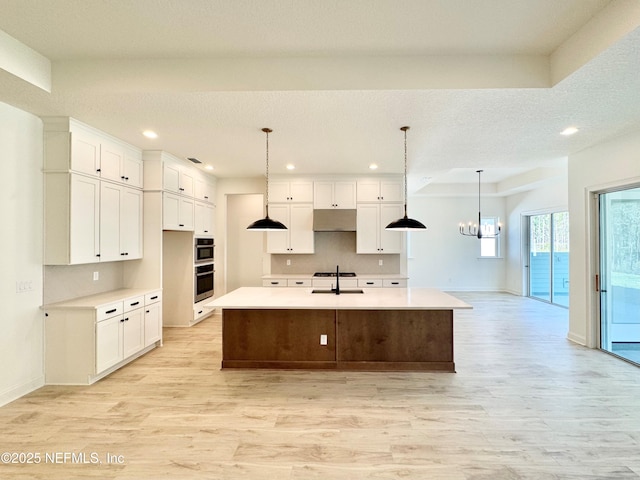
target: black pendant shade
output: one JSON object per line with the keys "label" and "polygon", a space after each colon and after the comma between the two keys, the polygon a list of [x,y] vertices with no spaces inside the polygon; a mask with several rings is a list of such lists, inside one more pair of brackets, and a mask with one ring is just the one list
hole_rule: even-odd
{"label": "black pendant shade", "polygon": [[403,217],[388,224],[384,230],[408,231],[425,230],[426,226],[420,222],[414,219],[408,218],[407,213],[407,130],[411,127],[405,126],[400,128],[404,133],[404,215]]}
{"label": "black pendant shade", "polygon": [[271,219],[268,215],[268,207],[267,209],[267,215],[262,219],[257,220],[251,224],[246,228],[249,230],[260,231],[281,230],[285,230],[288,228],[283,224],[276,220]]}
{"label": "black pendant shade", "polygon": [[262,130],[266,135],[266,206],[265,204],[266,214],[265,218],[257,220],[248,226],[246,230],[259,231],[286,230],[287,228],[284,224],[276,220],[270,219],[268,210],[269,204],[269,134],[273,131],[268,128],[263,128]]}

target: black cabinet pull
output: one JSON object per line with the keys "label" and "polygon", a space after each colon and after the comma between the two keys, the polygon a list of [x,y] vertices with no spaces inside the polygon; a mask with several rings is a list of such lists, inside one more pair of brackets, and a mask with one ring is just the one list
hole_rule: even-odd
{"label": "black cabinet pull", "polygon": [[150,314],[150,310],[146,310],[147,315],[149,312]]}
{"label": "black cabinet pull", "polygon": [[120,178],[124,180],[125,178],[125,176],[120,176],[122,177]]}
{"label": "black cabinet pull", "polygon": [[124,321],[128,321],[129,320],[128,316],[127,318],[124,318]]}
{"label": "black cabinet pull", "polygon": [[399,282],[391,282],[392,285],[399,285]]}
{"label": "black cabinet pull", "polygon": [[184,224],[179,224],[179,227],[184,227]]}
{"label": "black cabinet pull", "polygon": [[134,306],[139,305],[140,302],[138,300],[137,302],[131,303],[130,306]]}
{"label": "black cabinet pull", "polygon": [[157,295],[152,297],[149,299],[154,300],[158,298],[158,296]]}
{"label": "black cabinet pull", "polygon": [[201,309],[199,312],[198,310],[198,315],[202,314],[203,312]]}
{"label": "black cabinet pull", "polygon": [[96,168],[96,172],[99,172],[97,173],[101,172],[101,170],[99,167],[97,170]]}
{"label": "black cabinet pull", "polygon": [[104,313],[107,314],[113,313],[117,311],[117,308],[116,308],[109,310]]}
{"label": "black cabinet pull", "polygon": [[299,281],[294,282],[298,285],[301,285],[305,282]]}
{"label": "black cabinet pull", "polygon": [[121,319],[120,322],[122,323],[126,320],[123,319]]}
{"label": "black cabinet pull", "polygon": [[372,285],[375,283],[373,282],[366,282],[367,285]]}
{"label": "black cabinet pull", "polygon": [[96,254],[96,257],[100,257],[100,254]]}

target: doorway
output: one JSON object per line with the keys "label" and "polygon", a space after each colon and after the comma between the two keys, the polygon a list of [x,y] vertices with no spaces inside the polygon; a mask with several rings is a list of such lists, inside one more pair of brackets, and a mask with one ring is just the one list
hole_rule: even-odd
{"label": "doorway", "polygon": [[598,285],[600,309],[600,348],[640,365],[640,187],[598,194],[599,222],[599,264]]}
{"label": "doorway", "polygon": [[528,296],[564,307],[569,307],[569,215],[567,211],[529,216],[529,277],[528,281],[529,287]]}
{"label": "doorway", "polygon": [[260,232],[249,231],[245,228],[257,219],[263,217],[263,194],[229,194],[227,198],[227,226],[226,249],[226,293],[244,286],[262,286],[263,264],[263,254],[264,248],[263,243],[264,233]]}

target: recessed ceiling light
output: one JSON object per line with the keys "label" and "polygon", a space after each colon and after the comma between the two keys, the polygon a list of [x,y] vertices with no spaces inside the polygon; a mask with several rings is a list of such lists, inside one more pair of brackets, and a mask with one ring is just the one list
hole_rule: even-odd
{"label": "recessed ceiling light", "polygon": [[287,170],[293,170],[295,169],[295,165],[291,164],[287,164],[286,167]]}
{"label": "recessed ceiling light", "polygon": [[153,139],[154,139],[158,137],[158,134],[155,132],[151,130],[145,130],[144,132],[143,130],[143,135],[148,138]]}
{"label": "recessed ceiling light", "polygon": [[207,170],[212,170],[215,168],[212,166],[207,164],[204,168]]}
{"label": "recessed ceiling light", "polygon": [[564,129],[561,133],[561,135],[568,136],[572,135],[578,132],[580,130],[576,127],[571,126],[573,127],[568,127]]}
{"label": "recessed ceiling light", "polygon": [[374,170],[376,170],[378,167],[378,165],[374,163],[369,165],[369,169]]}

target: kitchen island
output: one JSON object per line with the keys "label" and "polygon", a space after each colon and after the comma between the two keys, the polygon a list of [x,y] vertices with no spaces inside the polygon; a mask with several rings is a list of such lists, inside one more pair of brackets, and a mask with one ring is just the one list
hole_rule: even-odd
{"label": "kitchen island", "polygon": [[470,305],[439,290],[427,288],[364,289],[362,293],[314,293],[308,288],[277,288],[243,287],[207,303],[205,307],[222,309],[222,368],[281,368],[356,370],[378,370],[455,371],[454,356],[453,313],[454,309],[471,309]]}

